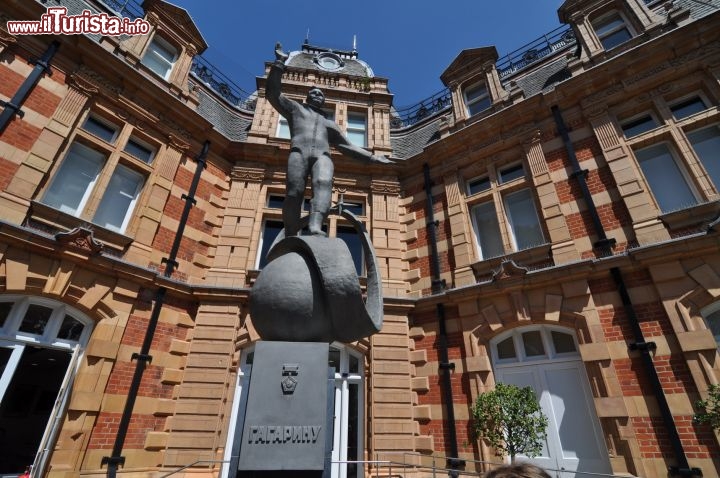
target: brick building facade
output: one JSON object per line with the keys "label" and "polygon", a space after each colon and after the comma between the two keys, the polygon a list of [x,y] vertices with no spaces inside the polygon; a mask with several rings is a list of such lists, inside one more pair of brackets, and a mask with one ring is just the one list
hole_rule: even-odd
{"label": "brick building facade", "polygon": [[[720,253],[716,223],[720,213],[720,17],[718,0],[566,0],[557,12],[564,26],[519,53],[500,60],[494,46],[463,50],[439,76],[448,89],[407,112],[395,111],[386,78],[379,77],[352,51],[335,51],[306,44],[290,56],[283,81],[285,94],[301,100],[313,85],[325,89],[328,112],[357,144],[396,160],[392,166],[362,164],[335,154],[333,196],[360,217],[372,237],[383,277],[385,320],[382,332],[354,344],[331,344],[330,362],[337,369],[334,461],[386,461],[395,465],[335,464],[332,476],[390,475],[429,476],[431,464],[482,473],[501,461],[485,443],[471,435],[470,404],[499,381],[534,387],[551,426],[539,463],[560,478],[584,472],[626,476],[719,476],[720,439],[716,431],[693,423],[694,403],[720,380]],[[86,10],[147,19],[152,32],[136,36],[13,36],[0,27],[0,95],[4,110],[21,108],[0,130],[0,475],[16,475],[32,463],[35,477],[105,476],[110,465],[126,476],[161,476],[187,466],[178,475],[228,477],[243,377],[250,373],[256,336],[247,298],[269,244],[279,231],[289,142],[283,120],[264,98],[265,78],[260,77],[253,97],[241,98],[198,59],[207,46],[186,11],[161,0],[147,0],[141,5],[60,0],[71,15]],[[41,18],[45,2],[6,2],[0,10],[1,22]],[[363,268],[353,233],[341,217],[330,216],[327,234],[345,239]],[[53,42],[60,45],[27,97],[16,99],[19,92]],[[144,364],[141,381],[134,383],[139,360]],[[129,396],[137,396],[124,424]]]}

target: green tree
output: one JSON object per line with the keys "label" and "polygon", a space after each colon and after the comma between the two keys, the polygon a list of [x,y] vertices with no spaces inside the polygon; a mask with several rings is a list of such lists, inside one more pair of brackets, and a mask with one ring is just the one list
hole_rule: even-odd
{"label": "green tree", "polygon": [[720,430],[720,385],[714,384],[708,388],[708,398],[705,400],[698,400],[696,403],[697,411],[694,416],[694,421],[697,423],[706,423],[710,425],[713,430]]}
{"label": "green tree", "polygon": [[485,439],[495,449],[498,456],[509,456],[514,463],[516,455],[521,453],[531,457],[537,456],[542,450],[548,424],[547,418],[542,412],[535,393],[531,387],[522,388],[512,385],[497,383],[493,391],[480,394],[472,408],[473,424],[474,430],[477,436]]}

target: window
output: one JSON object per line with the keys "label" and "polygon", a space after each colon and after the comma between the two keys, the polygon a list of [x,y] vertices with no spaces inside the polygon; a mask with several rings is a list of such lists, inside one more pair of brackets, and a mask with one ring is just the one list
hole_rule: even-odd
{"label": "window", "polygon": [[597,36],[605,50],[609,50],[631,39],[632,35],[625,22],[618,12],[613,12],[610,14],[602,17],[592,22],[593,27]]}
{"label": "window", "polygon": [[501,184],[506,183],[511,181],[525,176],[524,169],[522,164],[518,164],[500,170],[498,176],[498,182]]}
{"label": "window", "polygon": [[143,141],[132,136],[128,141],[124,149],[124,151],[128,153],[134,157],[148,164],[152,162],[155,152],[154,148]]}
{"label": "window", "polygon": [[574,335],[570,331],[550,326],[536,327],[525,327],[508,332],[493,340],[492,354],[496,362],[506,363],[535,361],[541,359],[550,359],[571,356],[578,356],[578,350]]}
{"label": "window", "polygon": [[367,147],[367,123],[365,114],[357,112],[348,112],[348,121],[346,134],[349,142],[358,147]]}
{"label": "window", "polygon": [[708,327],[712,333],[717,343],[720,344],[720,310],[708,314],[705,318]]}
{"label": "window", "polygon": [[494,203],[491,201],[474,206],[471,210],[472,217],[476,233],[481,258],[486,259],[499,256],[504,254],[504,248],[501,235]]}
{"label": "window", "polygon": [[118,165],[111,178],[105,191],[97,211],[93,219],[94,223],[112,230],[119,232],[124,231],[128,223],[141,189],[144,179],[142,175],[122,165]]}
{"label": "window", "polygon": [[289,139],[291,138],[289,126],[287,119],[281,115],[279,117],[277,129],[276,133],[276,137],[280,138]]}
{"label": "window", "polygon": [[701,98],[696,96],[682,101],[670,106],[670,109],[675,119],[680,120],[699,112],[704,111],[707,107]]}
{"label": "window", "polygon": [[525,187],[525,171],[522,163],[516,163],[496,169],[490,167],[488,175],[481,176],[468,182],[468,194],[472,197],[468,204],[479,256],[481,261],[505,255],[513,251],[520,251],[544,244],[544,236],[538,215],[536,211],[532,189]]}
{"label": "window", "polygon": [[264,222],[259,248],[259,253],[257,261],[257,269],[262,269],[268,263],[267,254],[271,246],[284,226],[283,225],[282,221],[269,219]]}
{"label": "window", "polygon": [[698,203],[684,175],[667,143],[661,143],[635,151],[635,155],[644,175],[661,211],[665,213],[687,207]]}
{"label": "window", "polygon": [[658,127],[658,123],[653,116],[647,114],[634,119],[631,119],[621,123],[621,127],[625,136],[629,138],[639,135]]}
{"label": "window", "polygon": [[155,73],[166,80],[168,79],[178,55],[177,49],[171,45],[161,37],[156,35],[149,45],[141,61],[146,66]]}
{"label": "window", "polygon": [[477,178],[469,181],[467,185],[468,193],[470,195],[489,190],[491,186],[490,178],[486,176],[485,177]]}
{"label": "window", "polygon": [[[720,192],[720,131],[718,109],[708,107],[715,101],[708,91],[700,90],[684,96],[667,99],[660,97],[654,97],[644,113],[625,119],[617,119],[659,208],[663,214],[682,210],[697,204],[702,204],[715,199],[715,195]],[[662,218],[671,229],[677,227],[673,221],[680,214]],[[697,216],[697,224],[704,220],[702,214]],[[707,179],[714,187],[708,189]],[[681,220],[687,223],[685,214]],[[642,134],[649,131],[653,133]]]}
{"label": "window", "polygon": [[364,270],[364,256],[360,239],[360,237],[354,227],[348,226],[338,225],[336,231],[336,237],[344,241],[350,251],[356,271],[359,276],[363,274]]}
{"label": "window", "polygon": [[506,213],[510,224],[515,246],[517,250],[521,250],[536,246],[544,243],[544,239],[536,211],[534,205],[530,189],[525,189],[508,194],[504,199]]}
{"label": "window", "polygon": [[120,128],[113,124],[92,115],[89,115],[83,124],[82,128],[86,131],[103,140],[109,143],[114,143]]}
{"label": "window", "polygon": [[[90,114],[72,138],[68,150],[39,202],[65,213],[88,221],[114,232],[123,233],[127,228],[147,177],[152,173],[149,164],[153,159],[156,149],[146,142],[128,134],[133,128],[129,125],[121,128]],[[122,142],[118,142],[118,138],[130,138]]]}
{"label": "window", "polygon": [[464,95],[468,116],[472,116],[485,110],[491,106],[491,100],[485,84],[484,83],[480,83],[471,86],[464,91]]}
{"label": "window", "polygon": [[79,143],[73,143],[60,168],[54,178],[43,199],[43,203],[67,213],[77,216],[82,211],[90,196],[99,174],[107,159],[103,154]]}
{"label": "window", "polygon": [[709,127],[689,132],[687,136],[698,158],[708,173],[715,186],[720,188],[720,128],[717,124]]}

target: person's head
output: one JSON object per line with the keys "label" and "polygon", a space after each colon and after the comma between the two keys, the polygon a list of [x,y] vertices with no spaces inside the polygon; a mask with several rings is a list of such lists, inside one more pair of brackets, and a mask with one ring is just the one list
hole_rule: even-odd
{"label": "person's head", "polygon": [[321,109],[324,104],[325,98],[323,92],[319,88],[315,87],[308,92],[306,100],[307,104]]}
{"label": "person's head", "polygon": [[519,463],[517,464],[502,465],[489,472],[485,476],[485,478],[551,478],[547,472],[538,466],[527,463]]}

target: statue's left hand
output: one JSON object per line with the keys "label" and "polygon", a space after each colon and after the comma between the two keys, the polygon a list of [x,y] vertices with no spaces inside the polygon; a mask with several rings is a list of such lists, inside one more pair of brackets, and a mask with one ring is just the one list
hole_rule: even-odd
{"label": "statue's left hand", "polygon": [[282,50],[282,46],[280,42],[277,42],[275,48],[275,52],[276,60],[278,60],[284,63],[288,58],[288,54],[286,53]]}

